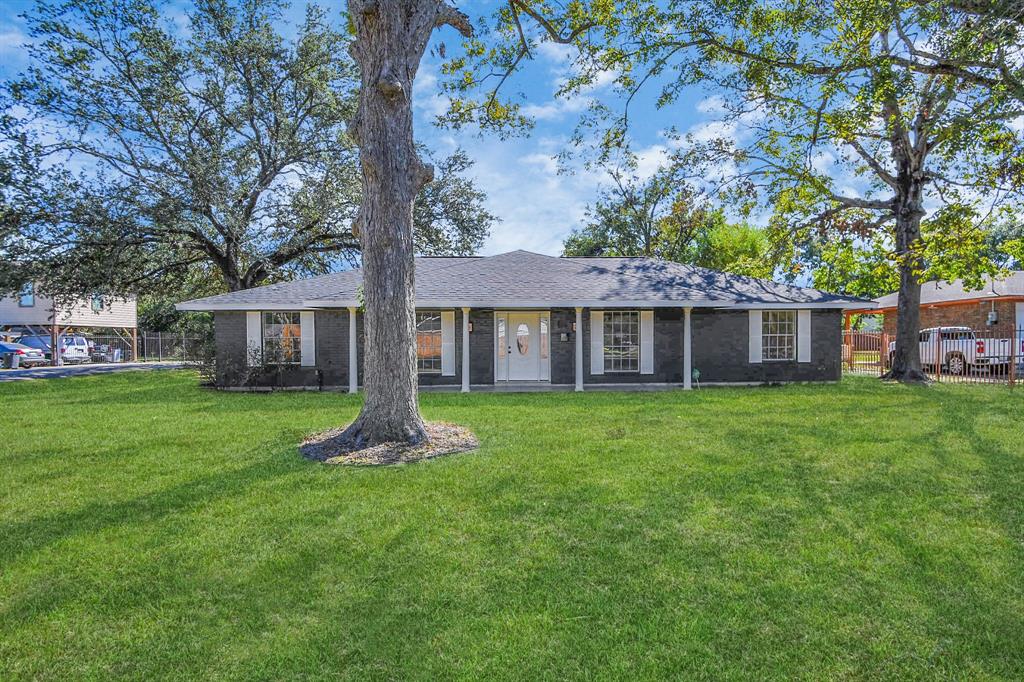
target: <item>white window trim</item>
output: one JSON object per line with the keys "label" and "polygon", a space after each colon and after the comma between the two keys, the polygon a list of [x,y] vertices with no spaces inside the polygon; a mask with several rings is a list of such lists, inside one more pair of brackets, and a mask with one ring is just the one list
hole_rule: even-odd
{"label": "white window trim", "polygon": [[654,354],[654,334],[655,316],[653,310],[641,310],[639,320],[639,333],[640,355],[639,366],[640,374],[649,375],[654,374],[655,363]]}
{"label": "white window trim", "polygon": [[748,331],[749,351],[749,355],[748,359],[750,364],[761,364],[763,355],[762,350],[762,311],[759,309],[753,309],[748,312],[749,327]]}
{"label": "white window trim", "polygon": [[258,366],[262,364],[262,338],[263,334],[262,323],[262,311],[246,311],[246,364],[250,367]]}
{"label": "white window trim", "polygon": [[811,363],[811,311],[806,309],[797,310],[797,335],[796,344],[797,362],[802,363]]}
{"label": "white window trim", "polygon": [[590,315],[591,319],[591,375],[604,375],[604,312],[592,310]]}
{"label": "white window trim", "polygon": [[307,367],[316,366],[316,358],[315,313],[312,311],[300,311],[300,365]]}
{"label": "white window trim", "polygon": [[443,310],[440,312],[441,320],[441,348],[442,352],[441,365],[441,376],[456,376],[456,352],[455,329],[455,310]]}

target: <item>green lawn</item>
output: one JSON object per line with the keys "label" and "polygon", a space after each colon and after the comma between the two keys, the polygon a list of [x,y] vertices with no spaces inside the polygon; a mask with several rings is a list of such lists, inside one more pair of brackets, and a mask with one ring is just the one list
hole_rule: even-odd
{"label": "green lawn", "polygon": [[689,393],[429,394],[421,398],[426,416],[469,424],[482,439],[480,452],[385,469],[332,468],[303,461],[294,447],[303,435],[353,418],[358,400],[338,393],[224,394],[198,388],[190,372],[160,372],[0,385],[0,678],[468,679],[659,678],[1024,678],[1024,390],[966,385],[911,389],[855,378],[836,386],[704,390]]}

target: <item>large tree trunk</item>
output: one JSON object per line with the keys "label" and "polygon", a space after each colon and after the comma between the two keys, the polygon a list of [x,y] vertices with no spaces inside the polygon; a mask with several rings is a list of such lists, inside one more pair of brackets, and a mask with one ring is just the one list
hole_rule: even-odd
{"label": "large tree trunk", "polygon": [[411,96],[416,72],[434,27],[449,23],[468,35],[471,29],[465,16],[437,0],[350,0],[348,7],[357,33],[350,50],[361,71],[359,107],[349,129],[360,150],[363,198],[356,224],[361,244],[363,277],[365,353],[363,367],[365,402],[361,413],[344,435],[360,446],[392,441],[418,443],[427,439],[417,402],[414,296],[413,203],[420,188],[433,177],[433,169],[419,159],[414,144]]}
{"label": "large tree trunk", "polygon": [[920,178],[921,173],[913,172],[908,161],[901,163],[897,181],[895,243],[900,277],[900,285],[898,297],[896,339],[890,370],[882,377],[908,383],[927,382],[927,377],[922,371],[919,342],[921,286],[919,278],[923,265],[920,256],[921,220],[924,214],[923,205],[923,182]]}

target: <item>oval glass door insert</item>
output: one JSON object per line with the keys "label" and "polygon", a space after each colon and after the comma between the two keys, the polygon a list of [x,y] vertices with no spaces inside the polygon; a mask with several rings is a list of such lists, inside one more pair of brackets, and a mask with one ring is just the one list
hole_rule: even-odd
{"label": "oval glass door insert", "polygon": [[529,346],[529,337],[530,333],[529,326],[524,323],[520,323],[517,328],[517,347],[520,354],[525,356],[528,352]]}

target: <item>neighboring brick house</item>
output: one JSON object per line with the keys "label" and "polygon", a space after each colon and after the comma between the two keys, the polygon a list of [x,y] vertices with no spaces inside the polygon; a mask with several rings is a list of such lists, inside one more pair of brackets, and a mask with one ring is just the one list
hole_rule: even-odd
{"label": "neighboring brick house", "polygon": [[[922,285],[920,328],[964,326],[980,331],[989,331],[996,335],[1011,335],[1015,329],[1024,329],[1024,271],[1017,271],[1002,279],[990,280],[979,290],[965,289],[962,280],[951,282],[929,282]],[[875,299],[875,308],[863,312],[880,313],[884,316],[882,330],[892,338],[896,329],[896,307],[899,294],[894,293]]]}
{"label": "neighboring brick house", "polygon": [[[420,385],[459,387],[576,388],[629,384],[691,387],[695,368],[702,383],[749,383],[839,380],[841,371],[841,318],[845,308],[865,306],[869,301],[647,258],[559,258],[519,251],[488,257],[417,258],[416,267],[417,366]],[[346,387],[358,390],[363,354],[362,314],[359,310],[360,270],[353,270],[305,280],[271,285],[182,303],[178,309],[214,312],[218,384],[227,387]]]}

